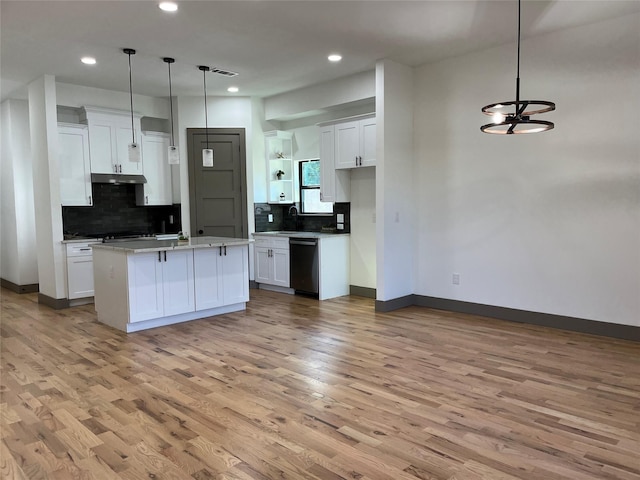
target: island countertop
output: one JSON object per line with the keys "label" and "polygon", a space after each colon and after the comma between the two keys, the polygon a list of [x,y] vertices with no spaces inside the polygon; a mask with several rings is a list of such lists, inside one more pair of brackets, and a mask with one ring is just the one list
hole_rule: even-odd
{"label": "island countertop", "polygon": [[252,239],[221,237],[204,236],[191,238],[186,242],[180,242],[177,240],[157,240],[153,239],[147,240],[135,240],[122,242],[106,243],[100,243],[89,245],[95,249],[100,249],[116,251],[127,253],[141,253],[171,250],[194,249],[241,245],[247,245],[253,242]]}

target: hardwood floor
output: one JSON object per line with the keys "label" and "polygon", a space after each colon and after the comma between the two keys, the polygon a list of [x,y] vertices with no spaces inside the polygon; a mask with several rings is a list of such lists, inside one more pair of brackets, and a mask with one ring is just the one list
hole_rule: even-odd
{"label": "hardwood floor", "polygon": [[37,304],[36,294],[18,295],[2,289],[1,473],[5,479],[356,479],[360,480],[511,479],[640,479],[640,344],[415,307],[384,314],[376,313],[371,299],[348,297],[322,302],[302,297],[252,290],[248,311],[127,335],[98,323],[91,305],[56,311]]}

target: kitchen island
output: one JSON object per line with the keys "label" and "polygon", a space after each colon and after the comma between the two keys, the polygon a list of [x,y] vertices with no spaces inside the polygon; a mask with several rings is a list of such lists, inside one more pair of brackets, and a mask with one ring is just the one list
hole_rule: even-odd
{"label": "kitchen island", "polygon": [[139,240],[126,242],[97,244],[92,245],[94,274],[95,306],[99,321],[126,332],[133,332],[246,309],[249,296],[248,245],[251,241],[247,239],[218,237],[197,237],[185,242],[174,240]]}

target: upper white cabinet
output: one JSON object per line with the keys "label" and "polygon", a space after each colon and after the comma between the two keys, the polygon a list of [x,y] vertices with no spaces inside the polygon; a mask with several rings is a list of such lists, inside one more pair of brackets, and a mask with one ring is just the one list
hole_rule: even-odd
{"label": "upper white cabinet", "polygon": [[62,206],[92,206],[91,174],[90,163],[88,129],[85,125],[59,123],[58,125],[60,189],[61,202]]}
{"label": "upper white cabinet", "polygon": [[[80,120],[87,123],[89,131],[89,143],[92,173],[123,174],[143,174],[142,155],[137,162],[129,160],[128,146],[132,141],[132,127],[131,116],[129,112],[91,107],[85,107]],[[134,115],[134,124],[136,143],[141,144],[140,115]]]}
{"label": "upper white cabinet", "polygon": [[168,160],[169,135],[164,133],[156,132],[145,132],[142,136],[141,142],[143,162],[143,173],[147,181],[145,184],[136,186],[136,201],[137,205],[153,206],[162,205],[172,205],[172,187],[171,170]]}
{"label": "upper white cabinet", "polygon": [[321,179],[320,191],[321,201],[326,202],[345,202],[349,201],[350,193],[350,181],[347,171],[336,171],[335,166],[335,126],[334,124],[320,126],[320,133],[319,149],[320,153],[320,173]]}
{"label": "upper white cabinet", "polygon": [[293,168],[292,149],[293,134],[291,132],[279,131],[271,131],[265,133],[265,154],[266,160],[268,203],[294,203],[294,177],[296,173]]}
{"label": "upper white cabinet", "polygon": [[350,121],[337,123],[335,125],[335,169],[345,169],[371,166],[375,166],[376,160],[376,120],[375,116],[370,116]]}

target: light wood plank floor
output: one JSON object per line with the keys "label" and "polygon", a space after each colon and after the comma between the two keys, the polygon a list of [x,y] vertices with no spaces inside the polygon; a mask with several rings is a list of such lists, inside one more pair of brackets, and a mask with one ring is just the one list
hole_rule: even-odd
{"label": "light wood plank floor", "polygon": [[248,311],[127,335],[98,323],[92,305],[57,311],[38,305],[36,295],[17,295],[2,289],[1,476],[7,479],[349,479],[368,480],[640,479],[640,344],[421,308],[408,308],[386,314],[375,313],[372,299],[349,297],[326,301],[252,290]]}

